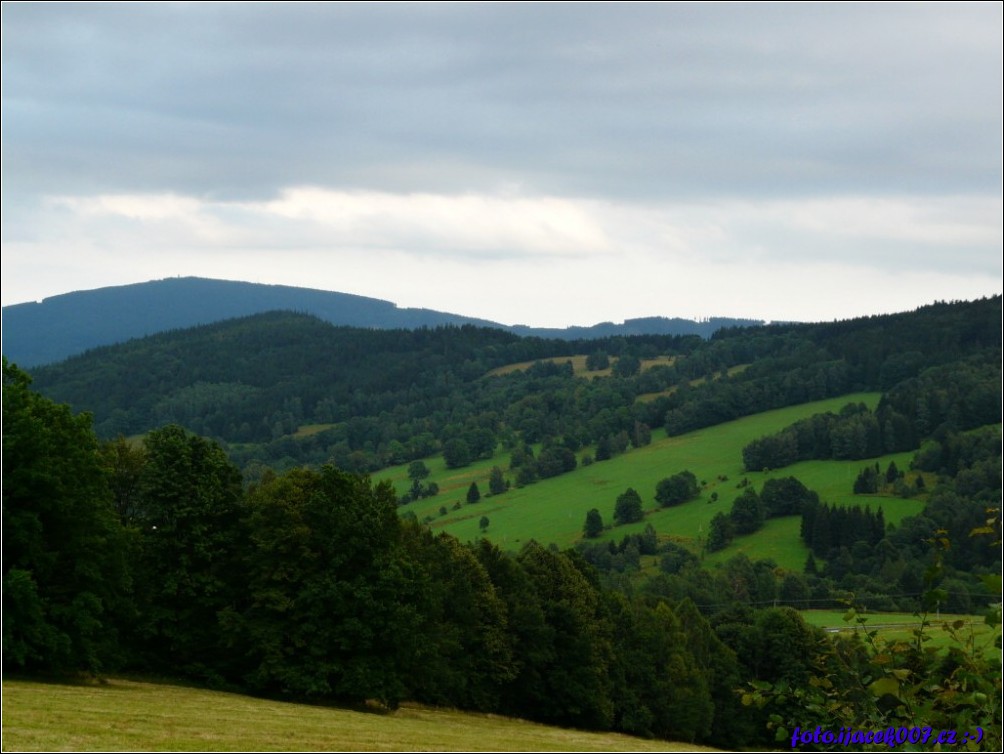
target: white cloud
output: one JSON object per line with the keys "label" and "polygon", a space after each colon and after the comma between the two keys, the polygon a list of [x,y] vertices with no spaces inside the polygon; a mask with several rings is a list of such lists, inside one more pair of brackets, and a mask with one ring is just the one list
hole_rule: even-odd
{"label": "white cloud", "polygon": [[925,245],[976,245],[987,246],[1000,245],[1002,241],[1002,202],[1000,197],[973,196],[969,197],[876,197],[856,196],[802,201],[787,201],[768,204],[764,211],[777,220],[785,220],[797,228],[815,233],[840,236],[853,239],[899,241]]}
{"label": "white cloud", "polygon": [[522,194],[513,187],[495,194],[407,194],[314,187],[290,187],[268,202],[221,201],[174,194],[119,194],[53,197],[48,205],[59,210],[34,236],[7,241],[4,246],[5,305],[82,288],[180,275],[194,275],[338,290],[388,299],[401,305],[440,309],[507,323],[559,326],[655,315],[693,317],[718,315],[802,320],[828,319],[914,307],[935,299],[971,298],[1000,290],[1001,200],[949,196],[876,200],[858,196],[751,202],[639,203]]}
{"label": "white cloud", "polygon": [[590,210],[589,203],[554,197],[497,196],[481,194],[450,195],[425,193],[403,194],[369,191],[340,191],[314,187],[285,189],[279,199],[265,203],[244,205],[245,209],[268,216],[311,222],[329,243],[385,248],[408,248],[446,254],[563,255],[578,255],[610,249],[610,241]]}

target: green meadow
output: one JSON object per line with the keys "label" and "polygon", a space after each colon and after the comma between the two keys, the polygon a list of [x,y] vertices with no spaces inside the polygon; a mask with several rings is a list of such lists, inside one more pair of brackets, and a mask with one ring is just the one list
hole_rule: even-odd
{"label": "green meadow", "polygon": [[106,682],[75,685],[18,680],[3,680],[3,751],[527,751],[715,751],[706,747],[557,728],[500,716],[405,705],[393,712],[367,711],[276,701],[181,686],[115,679]]}
{"label": "green meadow", "polygon": [[844,620],[846,612],[837,610],[802,610],[801,614],[806,623],[842,634],[876,632],[877,636],[886,641],[916,641],[916,631],[923,627],[924,646],[943,650],[952,647],[964,649],[967,643],[985,651],[994,651],[995,640],[1001,631],[988,625],[981,615],[956,615],[945,613],[930,613],[925,618],[927,625],[922,625],[922,617],[913,613],[868,612],[855,617],[865,618],[863,623],[858,623],[856,619]]}
{"label": "green meadow", "polygon": [[[922,501],[879,495],[853,495],[852,485],[861,468],[878,460],[884,469],[893,460],[901,470],[908,468],[912,453],[901,453],[868,460],[803,462],[775,471],[743,472],[741,450],[748,442],[817,413],[838,410],[849,402],[862,402],[873,408],[879,400],[879,393],[857,393],[758,414],[676,437],[666,437],[662,430],[654,430],[651,444],[604,461],[578,467],[575,471],[495,496],[487,496],[489,472],[496,464],[508,473],[508,453],[458,469],[447,469],[440,456],[424,461],[441,491],[437,496],[414,502],[401,508],[428,522],[432,530],[446,531],[463,541],[484,537],[509,550],[517,549],[530,538],[568,548],[581,538],[585,516],[592,507],[598,509],[607,527],[600,539],[616,539],[642,531],[650,522],[659,533],[699,550],[711,519],[719,510],[727,513],[741,489],[737,486],[745,477],[758,491],[767,478],[795,476],[830,504],[882,507],[887,522],[894,523],[922,509]],[[712,564],[743,551],[752,558],[773,558],[782,567],[800,571],[809,552],[799,540],[799,517],[769,520],[762,531],[736,540],[728,547],[708,558]],[[660,509],[654,498],[657,483],[663,478],[688,469],[704,484],[699,498],[674,508]],[[613,512],[617,496],[630,487],[635,488],[644,499],[646,514],[643,522],[613,528]],[[391,480],[400,494],[408,490],[407,464],[382,471],[375,478]],[[483,498],[473,505],[465,502],[470,483],[477,482]],[[480,518],[489,518],[489,527],[480,529]],[[594,449],[580,451],[580,458]]]}

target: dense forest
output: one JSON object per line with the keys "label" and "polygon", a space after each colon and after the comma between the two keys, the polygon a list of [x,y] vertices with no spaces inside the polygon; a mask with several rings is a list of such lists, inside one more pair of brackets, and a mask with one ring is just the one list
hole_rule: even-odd
{"label": "dense forest", "polygon": [[[635,336],[576,341],[523,338],[501,331],[470,326],[409,330],[367,330],[332,326],[306,314],[272,313],[159,335],[93,351],[34,371],[35,387],[55,400],[92,413],[100,438],[139,434],[172,422],[219,442],[242,469],[257,465],[282,470],[303,464],[333,463],[340,468],[363,473],[442,452],[449,440],[464,442],[457,463],[540,441],[576,450],[594,443],[621,449],[656,426],[674,435],[769,409],[865,390],[894,391],[878,413],[880,446],[914,449],[919,437],[902,422],[920,420],[919,432],[925,435],[948,420],[971,427],[1000,419],[1000,297],[971,302],[933,305],[908,313],[817,325],[791,325],[721,330],[708,342],[696,336]],[[613,369],[602,380],[573,375],[571,367],[543,359],[585,354],[611,360]],[[488,373],[506,364],[543,360],[531,368],[494,376]],[[821,457],[818,450],[801,450],[792,457]],[[930,396],[924,407],[915,405],[918,390]],[[773,457],[752,468],[785,465]],[[643,360],[665,357],[644,368]]]}
{"label": "dense forest", "polygon": [[[1001,581],[1001,304],[1000,297],[842,323],[727,330],[710,339],[658,335],[576,343],[541,340],[472,327],[377,332],[335,328],[308,316],[276,313],[155,337],[87,354],[29,375],[3,362],[4,673],[153,672],[273,697],[396,705],[406,699],[580,727],[736,747],[789,746],[796,726],[983,728],[987,751],[1001,745],[1000,651],[960,641],[943,651],[926,651],[923,630],[913,642],[887,641],[869,631],[833,636],[807,625],[796,610],[810,605],[849,609],[848,617],[872,610],[983,612],[999,630]],[[923,495],[923,511],[892,526],[869,505],[834,508],[793,476],[773,476],[758,490],[743,487],[706,546],[749,534],[773,517],[798,516],[811,557],[801,573],[739,555],[710,570],[695,552],[650,529],[615,542],[595,542],[586,527],[581,545],[561,552],[541,537],[509,552],[485,540],[462,542],[403,515],[397,493],[363,473],[390,464],[450,453],[456,466],[506,450],[527,477],[563,473],[584,449],[617,453],[645,444],[651,426],[678,433],[764,410],[860,390],[883,392],[875,412],[854,404],[753,441],[743,455],[747,468],[781,468],[803,457],[862,460],[855,491]],[[659,484],[659,505],[686,505],[700,482],[682,471]],[[879,468],[869,459],[892,449],[913,452],[910,469]],[[578,375],[560,357],[591,353],[593,374]],[[628,521],[638,508],[629,489],[617,509]],[[536,361],[525,369],[490,375],[498,366]],[[657,573],[642,576],[641,558],[656,558]],[[296,430],[315,423],[325,428],[305,438]],[[415,464],[415,490],[423,491],[421,464]]]}
{"label": "dense forest", "polygon": [[272,311],[283,310],[309,314],[333,325],[372,329],[411,329],[430,327],[471,325],[502,330],[523,336],[573,340],[647,334],[696,335],[707,338],[720,327],[762,323],[758,321],[716,317],[698,321],[676,318],[652,317],[563,329],[510,325],[428,309],[402,308],[389,301],[358,295],[297,287],[191,277],[179,277],[51,296],[41,301],[3,306],[4,352],[12,362],[30,368],[59,361],[93,348],[110,345],[153,334]]}

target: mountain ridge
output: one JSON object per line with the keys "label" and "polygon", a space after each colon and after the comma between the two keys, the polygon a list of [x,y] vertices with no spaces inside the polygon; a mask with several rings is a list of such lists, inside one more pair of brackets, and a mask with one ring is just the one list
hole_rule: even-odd
{"label": "mountain ridge", "polygon": [[473,325],[498,329],[524,336],[572,340],[643,334],[698,335],[706,339],[721,327],[764,324],[762,320],[713,317],[701,322],[679,318],[653,317],[629,319],[620,324],[609,322],[565,328],[537,328],[526,325],[507,325],[479,318],[429,309],[401,307],[392,302],[366,296],[317,289],[195,277],[179,277],[59,294],[39,301],[3,306],[3,351],[10,361],[27,368],[53,363],[94,348],[175,329],[191,327],[276,310],[297,311],[312,314],[332,324],[377,329],[415,329],[423,327]]}

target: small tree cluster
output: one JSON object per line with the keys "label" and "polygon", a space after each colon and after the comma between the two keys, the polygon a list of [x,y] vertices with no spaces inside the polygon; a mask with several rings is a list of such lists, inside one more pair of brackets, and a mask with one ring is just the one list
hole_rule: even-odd
{"label": "small tree cluster", "polygon": [[691,472],[687,470],[661,480],[657,485],[655,497],[662,507],[667,507],[683,503],[698,496],[700,489],[696,476]]}

